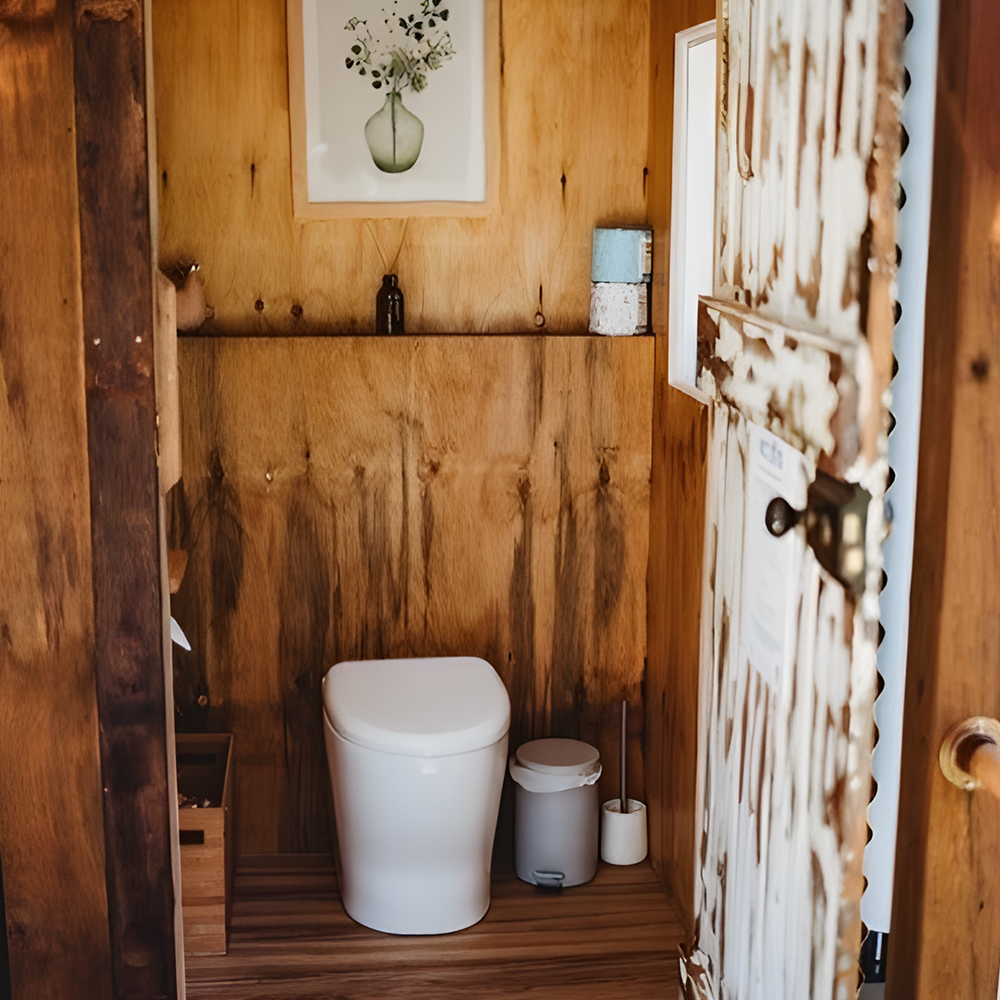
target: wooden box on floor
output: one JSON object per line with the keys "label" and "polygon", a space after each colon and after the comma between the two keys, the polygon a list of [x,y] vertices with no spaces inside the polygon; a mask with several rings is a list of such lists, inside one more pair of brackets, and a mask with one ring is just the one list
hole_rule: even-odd
{"label": "wooden box on floor", "polygon": [[[233,781],[232,776],[232,734],[177,734],[176,738],[178,795],[197,799],[199,807],[182,806],[179,810],[179,829],[185,954],[226,954],[231,911],[234,864],[232,812]],[[209,806],[199,805],[206,800],[210,802]]]}

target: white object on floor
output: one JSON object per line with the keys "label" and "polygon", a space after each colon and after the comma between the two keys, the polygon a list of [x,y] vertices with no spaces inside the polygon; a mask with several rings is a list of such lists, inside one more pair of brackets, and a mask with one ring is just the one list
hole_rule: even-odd
{"label": "white object on floor", "polygon": [[523,744],[510,759],[509,766],[515,785],[515,870],[518,878],[530,884],[564,887],[584,884],[595,877],[598,862],[599,800],[596,782],[601,773],[598,750],[586,742],[562,738],[544,738]]}
{"label": "white object on floor", "polygon": [[633,865],[643,860],[647,853],[647,812],[645,804],[638,800],[628,799],[629,812],[622,814],[621,809],[621,798],[616,798],[604,802],[602,810],[601,835],[601,858],[606,862],[617,865]]}
{"label": "white object on floor", "polygon": [[507,748],[511,704],[501,679],[485,660],[469,657],[342,662],[331,668],[323,682],[325,736],[333,791],[340,860],[340,890],[344,908],[353,919],[372,929],[395,934],[445,934],[478,922],[489,908],[491,857]]}

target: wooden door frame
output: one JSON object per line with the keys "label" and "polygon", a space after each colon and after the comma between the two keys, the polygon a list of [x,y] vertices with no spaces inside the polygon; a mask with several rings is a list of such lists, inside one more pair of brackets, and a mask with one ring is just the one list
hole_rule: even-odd
{"label": "wooden door frame", "polygon": [[886,996],[922,1000],[948,995],[976,1000],[995,999],[1000,958],[1000,893],[995,872],[1000,843],[999,806],[983,793],[964,792],[946,782],[936,757],[945,731],[954,723],[975,715],[1000,716],[1000,638],[996,624],[1000,610],[1000,481],[1000,397],[996,383],[1000,358],[1000,134],[996,119],[1000,86],[994,55],[1000,48],[1000,13],[986,0],[941,2],[927,298],[926,335],[899,814]]}

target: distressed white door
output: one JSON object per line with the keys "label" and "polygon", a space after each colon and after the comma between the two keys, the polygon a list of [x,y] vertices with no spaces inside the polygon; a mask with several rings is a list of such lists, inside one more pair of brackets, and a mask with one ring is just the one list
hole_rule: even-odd
{"label": "distressed white door", "polygon": [[[798,1000],[854,997],[857,991],[862,877],[873,731],[887,425],[886,405],[892,365],[902,2],[871,0],[719,0],[720,68],[714,295],[701,300],[699,319],[699,387],[710,397],[710,444],[701,648],[695,940],[680,966],[687,998]],[[856,483],[871,497],[858,518],[821,517],[821,485],[857,499]],[[782,496],[789,510],[804,511],[813,481],[810,509],[788,533],[776,539],[763,526],[769,501]]]}

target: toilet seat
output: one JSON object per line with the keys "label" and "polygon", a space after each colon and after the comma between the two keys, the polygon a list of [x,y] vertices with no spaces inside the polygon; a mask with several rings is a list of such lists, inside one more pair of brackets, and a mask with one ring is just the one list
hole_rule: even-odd
{"label": "toilet seat", "polygon": [[392,754],[422,757],[440,757],[470,752],[496,743],[508,732],[510,717],[510,704],[506,689],[491,665],[481,658],[464,656],[340,662],[329,671],[323,683],[324,706],[332,728],[344,739],[359,746]]}

